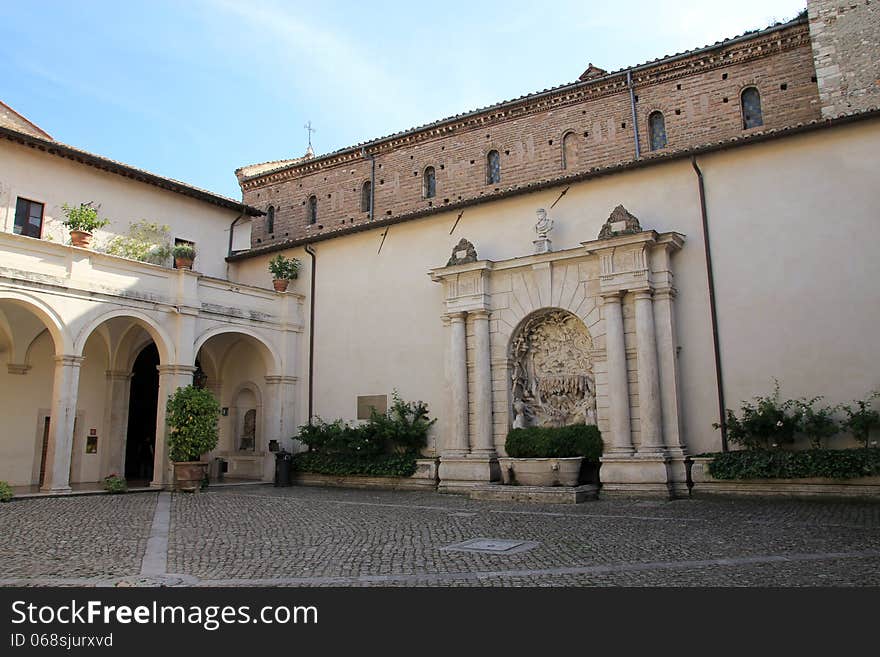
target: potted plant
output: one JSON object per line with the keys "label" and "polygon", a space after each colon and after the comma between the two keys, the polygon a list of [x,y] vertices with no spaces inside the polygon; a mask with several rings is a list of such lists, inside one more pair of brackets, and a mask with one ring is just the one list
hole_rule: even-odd
{"label": "potted plant", "polygon": [[508,433],[505,446],[508,457],[499,459],[503,483],[534,486],[577,486],[583,477],[582,469],[593,470],[589,478],[598,480],[598,462],[602,452],[601,434],[596,426],[579,424],[562,427],[537,427],[515,428]]}
{"label": "potted plant", "polygon": [[168,399],[166,415],[170,430],[168,440],[169,457],[173,463],[175,490],[197,491],[205,477],[208,463],[199,460],[202,455],[217,447],[218,437],[217,425],[220,412],[219,404],[210,391],[190,385],[178,389]]}
{"label": "potted plant", "polygon": [[104,490],[112,494],[126,493],[127,489],[127,481],[114,472],[103,479],[102,482]]}
{"label": "potted plant", "polygon": [[178,244],[173,247],[172,252],[173,258],[174,256],[175,266],[179,269],[192,269],[193,262],[196,256],[196,251],[194,245],[190,244]]}
{"label": "potted plant", "polygon": [[91,201],[77,206],[70,206],[66,203],[61,206],[66,219],[63,223],[70,231],[71,244],[77,247],[88,248],[93,232],[109,223],[109,220],[99,218],[98,213],[99,206],[95,206]]}
{"label": "potted plant", "polygon": [[276,291],[281,292],[285,292],[289,286],[289,281],[297,278],[301,262],[295,258],[287,258],[280,253],[269,262],[268,268],[273,277],[273,285]]}

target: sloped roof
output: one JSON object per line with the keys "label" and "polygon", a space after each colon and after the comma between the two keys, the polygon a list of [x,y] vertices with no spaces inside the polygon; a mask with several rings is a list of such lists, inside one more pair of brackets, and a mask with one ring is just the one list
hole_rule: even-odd
{"label": "sloped roof", "polygon": [[5,127],[37,137],[49,140],[53,140],[51,136],[34,123],[16,111],[6,104],[0,101],[0,127]]}

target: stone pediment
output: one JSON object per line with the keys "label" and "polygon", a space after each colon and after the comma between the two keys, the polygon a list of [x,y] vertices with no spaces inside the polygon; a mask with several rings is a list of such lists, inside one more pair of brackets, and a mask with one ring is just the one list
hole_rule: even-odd
{"label": "stone pediment", "polygon": [[597,239],[608,239],[619,235],[634,234],[642,232],[639,220],[633,215],[622,205],[618,205],[612,212],[600,231]]}
{"label": "stone pediment", "polygon": [[462,238],[453,250],[450,258],[446,266],[452,266],[477,262],[477,253],[473,244],[466,239]]}

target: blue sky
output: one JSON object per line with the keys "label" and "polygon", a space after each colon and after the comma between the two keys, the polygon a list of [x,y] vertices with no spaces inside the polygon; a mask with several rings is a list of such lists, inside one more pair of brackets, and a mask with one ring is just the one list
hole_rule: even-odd
{"label": "blue sky", "polygon": [[742,0],[738,2],[618,0],[614,2],[507,0],[500,2],[285,2],[281,0],[21,1],[0,2],[0,98],[63,142],[239,199],[234,169],[245,164],[302,155],[306,145],[305,123],[311,120],[317,131],[312,138],[316,152],[321,153],[576,79],[590,62],[609,71],[700,46],[797,15],[806,0]]}

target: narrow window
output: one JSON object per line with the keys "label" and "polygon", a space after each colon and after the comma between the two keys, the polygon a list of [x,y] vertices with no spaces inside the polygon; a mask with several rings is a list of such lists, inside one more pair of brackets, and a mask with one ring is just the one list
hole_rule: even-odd
{"label": "narrow window", "polygon": [[491,150],[487,155],[487,184],[499,184],[501,181],[500,166],[500,156],[497,150]]}
{"label": "narrow window", "polygon": [[667,146],[667,138],[664,115],[660,112],[657,111],[650,113],[648,121],[649,125],[650,147],[652,151],[662,149]]}
{"label": "narrow window", "polygon": [[16,211],[14,223],[14,233],[30,237],[41,238],[44,204],[21,198],[17,198]]}
{"label": "narrow window", "polygon": [[758,91],[755,87],[749,87],[742,91],[741,100],[743,123],[743,129],[748,129],[761,126],[763,125],[762,111],[760,95]]}
{"label": "narrow window", "polygon": [[372,182],[368,180],[363,183],[362,187],[361,198],[361,212],[369,212],[371,203],[372,191]]}
{"label": "narrow window", "polygon": [[436,194],[436,179],[434,166],[427,166],[423,175],[423,194],[424,198],[433,198]]}
{"label": "narrow window", "polygon": [[308,224],[317,224],[317,206],[318,204],[316,196],[313,195],[308,198]]}
{"label": "narrow window", "polygon": [[266,230],[268,234],[274,233],[275,207],[270,205],[267,210]]}
{"label": "narrow window", "polygon": [[564,135],[562,143],[562,165],[563,169],[575,168],[578,163],[577,143],[575,135],[573,132],[569,132]]}

